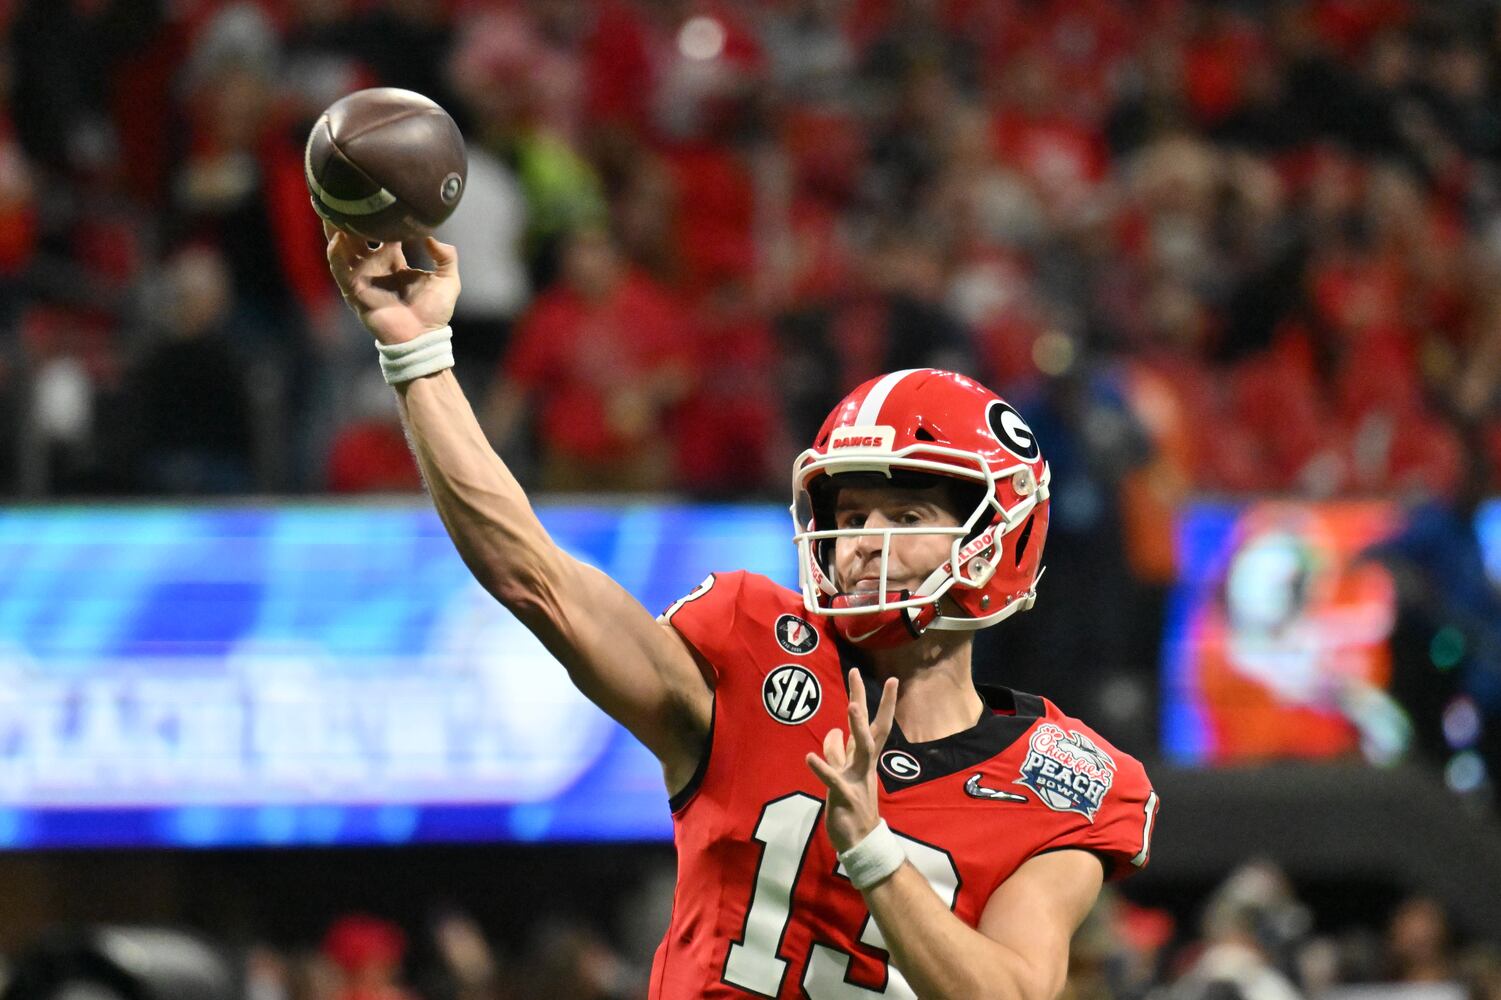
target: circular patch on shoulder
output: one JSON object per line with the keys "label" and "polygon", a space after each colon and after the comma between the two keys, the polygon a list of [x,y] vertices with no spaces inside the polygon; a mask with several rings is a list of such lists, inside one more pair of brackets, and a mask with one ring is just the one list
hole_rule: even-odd
{"label": "circular patch on shoulder", "polygon": [[819,640],[818,631],[806,620],[794,614],[783,614],[776,620],[774,628],[777,642],[786,652],[797,655],[807,655],[817,647]]}

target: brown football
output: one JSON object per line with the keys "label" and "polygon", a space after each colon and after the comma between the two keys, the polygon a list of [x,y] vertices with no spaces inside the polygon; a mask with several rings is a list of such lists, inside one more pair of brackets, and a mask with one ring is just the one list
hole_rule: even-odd
{"label": "brown football", "polygon": [[316,212],[334,225],[368,239],[385,242],[422,238],[451,215],[463,195],[467,174],[467,156],[462,134],[450,116],[436,103],[416,92],[395,88],[373,88],[352,93],[331,105],[314,124],[305,149],[305,178]]}

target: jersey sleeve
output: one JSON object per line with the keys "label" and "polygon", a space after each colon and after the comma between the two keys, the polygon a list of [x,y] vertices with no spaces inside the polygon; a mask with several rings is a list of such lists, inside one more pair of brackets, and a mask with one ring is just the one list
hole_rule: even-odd
{"label": "jersey sleeve", "polygon": [[1091,730],[1071,719],[1067,725],[1083,730],[1096,746],[1104,750],[1113,770],[1110,785],[1091,821],[1082,822],[1060,834],[1044,850],[1073,848],[1086,850],[1099,856],[1105,864],[1107,881],[1121,879],[1145,867],[1150,860],[1152,837],[1155,829],[1160,801],[1142,764],[1134,758],[1115,748]]}
{"label": "jersey sleeve", "polygon": [[747,574],[743,571],[728,573],[711,574],[693,590],[666,609],[658,618],[660,622],[671,625],[712,667],[717,678],[728,663],[738,642],[740,620],[743,616],[742,595]]}
{"label": "jersey sleeve", "polygon": [[1107,878],[1112,880],[1125,877],[1145,867],[1150,860],[1152,836],[1155,828],[1160,801],[1142,765],[1133,758],[1122,755],[1113,785],[1093,823],[1083,833],[1081,846],[1096,853],[1106,861]]}

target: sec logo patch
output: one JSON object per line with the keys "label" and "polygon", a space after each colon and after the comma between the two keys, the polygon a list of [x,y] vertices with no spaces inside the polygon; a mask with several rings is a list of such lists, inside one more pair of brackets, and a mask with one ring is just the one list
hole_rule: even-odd
{"label": "sec logo patch", "polygon": [[818,632],[811,624],[802,618],[791,614],[783,614],[777,619],[774,629],[778,644],[787,652],[797,655],[805,655],[811,652],[817,647],[819,640]]}
{"label": "sec logo patch", "polygon": [[821,702],[821,687],[816,677],[809,670],[794,664],[788,664],[779,667],[768,675],[763,683],[763,702],[768,712],[776,721],[788,725],[797,725],[806,721],[815,714]]}

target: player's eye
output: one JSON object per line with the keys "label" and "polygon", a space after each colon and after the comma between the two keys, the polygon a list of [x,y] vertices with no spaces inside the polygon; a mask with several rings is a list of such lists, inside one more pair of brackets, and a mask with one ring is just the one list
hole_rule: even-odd
{"label": "player's eye", "polygon": [[843,529],[850,529],[862,527],[866,518],[863,513],[852,511],[848,511],[836,514],[836,527]]}
{"label": "player's eye", "polygon": [[897,519],[900,524],[904,526],[915,526],[923,523],[923,518],[921,513],[913,508],[900,513]]}

